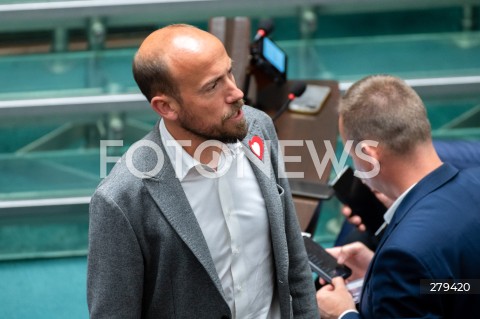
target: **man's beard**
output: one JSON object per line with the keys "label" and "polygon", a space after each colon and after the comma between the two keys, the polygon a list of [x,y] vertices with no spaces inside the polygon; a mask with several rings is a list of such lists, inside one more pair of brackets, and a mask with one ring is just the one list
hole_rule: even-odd
{"label": "man's beard", "polygon": [[232,104],[232,111],[224,116],[221,121],[221,125],[213,127],[203,127],[197,124],[197,120],[190,112],[186,111],[184,107],[182,107],[184,110],[179,118],[180,125],[186,130],[206,140],[217,140],[223,143],[234,143],[238,140],[243,140],[247,134],[248,130],[246,119],[244,118],[234,125],[230,127],[226,126],[228,120],[237,115],[238,111],[242,108],[245,100],[241,99]]}

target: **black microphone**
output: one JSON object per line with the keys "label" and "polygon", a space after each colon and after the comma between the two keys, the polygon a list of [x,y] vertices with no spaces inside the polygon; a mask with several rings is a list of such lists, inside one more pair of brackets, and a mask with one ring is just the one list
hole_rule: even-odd
{"label": "black microphone", "polygon": [[291,87],[290,92],[288,95],[288,98],[282,106],[272,118],[273,122],[274,121],[283,114],[293,99],[300,96],[305,92],[307,84],[302,81],[298,81],[300,82],[297,82]]}
{"label": "black microphone", "polygon": [[257,32],[254,38],[254,42],[258,41],[259,40],[264,37],[268,36],[273,30],[274,28],[273,21],[270,19],[265,19],[260,22],[259,25]]}

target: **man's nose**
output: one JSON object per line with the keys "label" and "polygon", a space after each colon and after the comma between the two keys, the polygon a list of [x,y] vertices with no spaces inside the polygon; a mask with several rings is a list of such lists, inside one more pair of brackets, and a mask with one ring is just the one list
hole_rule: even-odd
{"label": "man's nose", "polygon": [[230,81],[229,82],[229,90],[226,101],[229,104],[231,104],[243,98],[245,96],[244,95],[243,91],[238,88],[234,80]]}

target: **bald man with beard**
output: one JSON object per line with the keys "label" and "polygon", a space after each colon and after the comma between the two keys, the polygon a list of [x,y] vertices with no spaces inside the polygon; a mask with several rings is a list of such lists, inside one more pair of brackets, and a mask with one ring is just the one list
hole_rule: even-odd
{"label": "bald man with beard", "polygon": [[160,119],[149,134],[131,147],[97,188],[90,205],[90,215],[87,295],[90,318],[319,318],[312,278],[287,180],[283,178],[277,137],[270,116],[243,104],[243,93],[236,85],[232,72],[232,62],[223,45],[216,37],[195,27],[181,24],[165,27],[150,34],[143,42],[134,58],[133,73],[139,87]]}

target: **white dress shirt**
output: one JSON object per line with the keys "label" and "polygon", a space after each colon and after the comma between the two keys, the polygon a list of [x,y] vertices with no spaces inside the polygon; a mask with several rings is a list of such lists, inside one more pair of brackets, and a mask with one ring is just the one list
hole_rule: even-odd
{"label": "white dress shirt", "polygon": [[202,231],[208,246],[228,303],[234,318],[264,318],[269,319],[280,318],[280,309],[277,295],[275,290],[274,265],[268,218],[264,200],[256,178],[240,142],[229,144],[221,154],[218,168],[214,170],[194,159],[181,146],[184,142],[175,140],[168,131],[162,119],[160,123],[161,138],[188,200]]}
{"label": "white dress shirt", "polygon": [[416,183],[411,186],[398,197],[392,204],[384,214],[384,222],[375,233],[377,237],[382,231],[391,221],[395,212],[405,197],[416,184]]}

